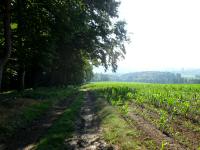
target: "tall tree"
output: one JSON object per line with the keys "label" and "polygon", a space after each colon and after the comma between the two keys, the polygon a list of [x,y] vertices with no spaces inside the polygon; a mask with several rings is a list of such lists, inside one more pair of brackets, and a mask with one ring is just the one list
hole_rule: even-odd
{"label": "tall tree", "polygon": [[5,45],[4,43],[4,48],[0,54],[1,54],[0,59],[0,90],[2,85],[2,80],[3,70],[6,63],[11,53],[11,0],[4,0],[2,1],[3,11],[3,26]]}
{"label": "tall tree", "polygon": [[[13,48],[11,56],[13,61],[10,59],[5,72],[10,75],[6,75],[10,81],[5,83],[11,83],[12,79],[10,78],[14,78],[15,84],[20,86],[23,90],[24,83],[30,87],[37,85],[73,84],[78,84],[89,80],[92,76],[92,65],[98,66],[103,65],[107,70],[110,66],[114,72],[117,68],[117,61],[122,57],[123,59],[125,52],[125,48],[124,44],[128,39],[126,35],[125,22],[118,20],[118,13],[117,11],[120,3],[115,0],[103,0],[99,1],[83,0],[28,0],[13,0],[12,5],[13,10],[12,17],[12,42]],[[0,42],[5,41],[4,39],[0,37]],[[14,30],[13,28],[13,24],[17,24]]]}

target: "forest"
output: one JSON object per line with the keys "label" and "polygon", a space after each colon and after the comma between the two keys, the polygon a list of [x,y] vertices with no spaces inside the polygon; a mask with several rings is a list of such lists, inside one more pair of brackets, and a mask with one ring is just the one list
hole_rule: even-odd
{"label": "forest", "polygon": [[118,19],[118,9],[120,2],[113,0],[96,1],[86,0],[66,0],[46,1],[32,0],[28,1],[22,0],[2,0],[0,4],[0,60],[0,85],[2,90],[13,89],[23,90],[25,88],[44,86],[48,86],[76,84],[80,84],[89,81],[92,76],[92,65],[97,66],[102,65],[106,68],[111,67],[114,72],[117,68],[117,62],[119,58],[123,58],[125,53],[125,48],[124,44],[129,40],[127,36],[126,23]]}

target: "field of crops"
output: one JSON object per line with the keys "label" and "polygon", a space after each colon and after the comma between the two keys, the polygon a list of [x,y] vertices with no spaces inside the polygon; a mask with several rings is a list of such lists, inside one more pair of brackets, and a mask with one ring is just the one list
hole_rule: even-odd
{"label": "field of crops", "polygon": [[158,129],[162,134],[161,136],[155,135],[149,131],[145,129],[144,130],[147,134],[147,135],[158,143],[160,143],[161,147],[167,147],[171,149],[175,145],[174,147],[180,147],[183,149],[200,149],[200,85],[172,84],[147,84],[131,83],[109,82],[104,82],[100,83],[92,83],[85,85],[85,88],[96,91],[100,95],[103,97],[125,117],[132,121],[141,130],[146,127],[140,125],[141,121],[150,126],[149,129],[154,128]]}

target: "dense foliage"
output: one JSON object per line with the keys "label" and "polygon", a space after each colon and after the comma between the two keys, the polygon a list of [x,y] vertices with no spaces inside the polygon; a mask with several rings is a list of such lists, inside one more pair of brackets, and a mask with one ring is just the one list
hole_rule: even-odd
{"label": "dense foliage", "polygon": [[[118,20],[118,9],[120,2],[113,0],[94,1],[88,0],[63,0],[47,1],[31,0],[27,1],[23,0],[13,0],[11,1],[3,0],[0,5],[2,10],[0,15],[12,22],[7,22],[7,27],[5,24],[5,19],[0,19],[0,30],[3,31],[0,35],[0,69],[4,68],[3,77],[3,88],[16,88],[23,89],[25,85],[29,87],[45,85],[78,84],[90,80],[92,76],[92,65],[98,66],[102,64],[105,68],[112,67],[114,72],[117,68],[117,61],[120,57],[124,57],[125,51],[124,42],[129,40],[127,39],[125,27],[126,23],[122,21]],[[8,49],[6,41],[12,40],[12,48],[11,54],[7,55]],[[7,38],[3,33],[11,29],[12,33],[12,36],[8,34]],[[8,6],[12,7],[9,11]],[[5,59],[2,66],[2,60]]]}

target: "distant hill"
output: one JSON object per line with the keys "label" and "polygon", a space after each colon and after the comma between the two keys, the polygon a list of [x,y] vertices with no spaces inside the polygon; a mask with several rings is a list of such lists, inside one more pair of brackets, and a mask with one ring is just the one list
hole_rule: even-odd
{"label": "distant hill", "polygon": [[195,78],[199,78],[200,76],[200,69],[183,69],[179,70],[174,70],[171,72],[176,73],[180,73],[182,77]]}
{"label": "distant hill", "polygon": [[181,75],[180,74],[176,74],[168,72],[151,71],[147,71],[143,72],[139,72],[124,74],[120,76],[120,80],[123,81],[128,81],[139,82],[156,83],[179,83],[181,79]]}
{"label": "distant hill", "polygon": [[132,82],[136,82],[153,83],[200,83],[200,79],[198,77],[190,78],[182,77],[181,73],[166,72],[156,71],[144,71],[142,72],[137,72],[122,74],[103,74],[95,73],[93,79],[91,80],[95,82],[102,81],[115,81]]}

